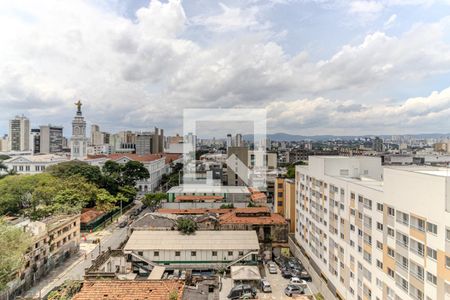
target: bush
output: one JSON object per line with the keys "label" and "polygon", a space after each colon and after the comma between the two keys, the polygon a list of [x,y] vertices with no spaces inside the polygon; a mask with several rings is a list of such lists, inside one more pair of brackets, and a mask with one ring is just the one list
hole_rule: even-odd
{"label": "bush", "polygon": [[184,234],[193,234],[197,229],[197,224],[194,220],[187,218],[179,218],[177,221],[177,226],[178,230]]}

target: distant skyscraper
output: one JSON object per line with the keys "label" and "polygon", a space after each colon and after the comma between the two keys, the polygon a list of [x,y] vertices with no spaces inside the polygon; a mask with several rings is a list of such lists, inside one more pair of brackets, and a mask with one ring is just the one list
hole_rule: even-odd
{"label": "distant skyscraper", "polygon": [[72,135],[70,143],[71,147],[71,159],[77,159],[81,160],[87,157],[87,144],[88,140],[86,137],[86,123],[82,115],[81,108],[82,104],[79,100],[76,104],[77,108],[76,116],[74,118],[72,122]]}
{"label": "distant skyscraper", "polygon": [[233,146],[238,147],[243,147],[244,145],[243,146],[243,141],[242,134],[238,133],[237,135],[236,133],[235,140],[235,145]]}
{"label": "distant skyscraper", "polygon": [[9,147],[10,151],[29,151],[30,149],[29,145],[30,135],[30,130],[29,119],[24,116],[17,116],[12,120],[10,120],[9,127]]}
{"label": "distant skyscraper", "polygon": [[63,127],[61,126],[45,125],[40,127],[40,153],[50,154],[51,153],[57,153],[62,152],[63,148]]}
{"label": "distant skyscraper", "polygon": [[154,132],[144,132],[136,134],[136,154],[141,155],[151,154],[155,154],[164,152],[164,131],[155,127]]}
{"label": "distant skyscraper", "polygon": [[226,147],[228,148],[233,146],[232,141],[232,136],[231,134],[227,134]]}
{"label": "distant skyscraper", "polygon": [[99,125],[97,125],[93,124],[92,126],[91,124],[91,135],[90,144],[96,146],[94,145],[99,145],[103,144],[102,138],[102,134],[101,134]]}
{"label": "distant skyscraper", "polygon": [[31,129],[30,138],[29,145],[30,143],[30,150],[32,154],[36,154],[40,153],[40,129],[38,128],[34,128],[36,129]]}

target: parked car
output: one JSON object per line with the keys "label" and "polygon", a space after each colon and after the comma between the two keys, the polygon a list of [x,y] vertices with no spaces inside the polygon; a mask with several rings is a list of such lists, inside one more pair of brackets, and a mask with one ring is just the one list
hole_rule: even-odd
{"label": "parked car", "polygon": [[253,288],[248,284],[240,284],[242,285],[237,285],[233,287],[227,297],[229,299],[235,299],[252,298],[256,297],[257,292],[255,288]]}
{"label": "parked car", "polygon": [[271,293],[272,291],[270,283],[265,279],[262,279],[261,282],[261,291],[267,293]]}
{"label": "parked car", "polygon": [[303,270],[296,276],[303,280],[310,282],[312,281],[312,279],[310,275],[306,270]]}
{"label": "parked car", "polygon": [[305,280],[299,279],[301,278],[294,276],[296,277],[291,277],[289,284],[294,285],[299,285],[305,288],[306,288],[307,284]]}
{"label": "parked car", "polygon": [[273,263],[269,263],[268,266],[268,270],[270,274],[277,274],[277,268],[275,264]]}
{"label": "parked car", "polygon": [[118,227],[121,228],[123,228],[127,226],[128,224],[128,222],[126,221],[122,221],[124,222],[119,223]]}
{"label": "parked car", "polygon": [[285,289],[284,291],[287,296],[292,297],[294,295],[304,294],[305,290],[301,286],[297,285],[291,285],[289,284]]}
{"label": "parked car", "polygon": [[281,274],[283,278],[290,279],[292,277],[292,273],[290,269],[285,268],[281,270]]}

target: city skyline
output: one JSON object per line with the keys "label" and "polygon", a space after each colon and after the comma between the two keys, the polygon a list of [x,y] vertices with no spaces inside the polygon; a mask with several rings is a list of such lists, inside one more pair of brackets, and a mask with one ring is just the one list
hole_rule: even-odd
{"label": "city skyline", "polygon": [[3,32],[1,36],[0,67],[3,75],[0,84],[0,105],[5,108],[0,111],[0,133],[7,133],[7,121],[16,115],[25,114],[32,122],[33,126],[51,123],[70,128],[74,101],[81,99],[85,104],[83,111],[87,119],[109,131],[118,131],[124,128],[136,130],[157,125],[171,135],[181,131],[183,108],[266,108],[268,112],[268,132],[282,132],[305,135],[330,134],[338,135],[436,133],[450,132],[447,120],[450,115],[450,89],[447,79],[450,69],[450,59],[448,1],[225,1],[218,3],[207,1],[130,1],[125,4],[107,0],[96,2],[61,3],[49,1],[32,2],[18,1],[1,3]]}

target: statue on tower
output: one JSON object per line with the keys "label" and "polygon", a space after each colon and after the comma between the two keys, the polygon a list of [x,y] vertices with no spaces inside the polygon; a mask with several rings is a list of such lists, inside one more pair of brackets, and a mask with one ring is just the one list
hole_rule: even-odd
{"label": "statue on tower", "polygon": [[77,107],[77,115],[81,115],[81,108],[82,104],[80,100],[78,100],[75,104]]}

